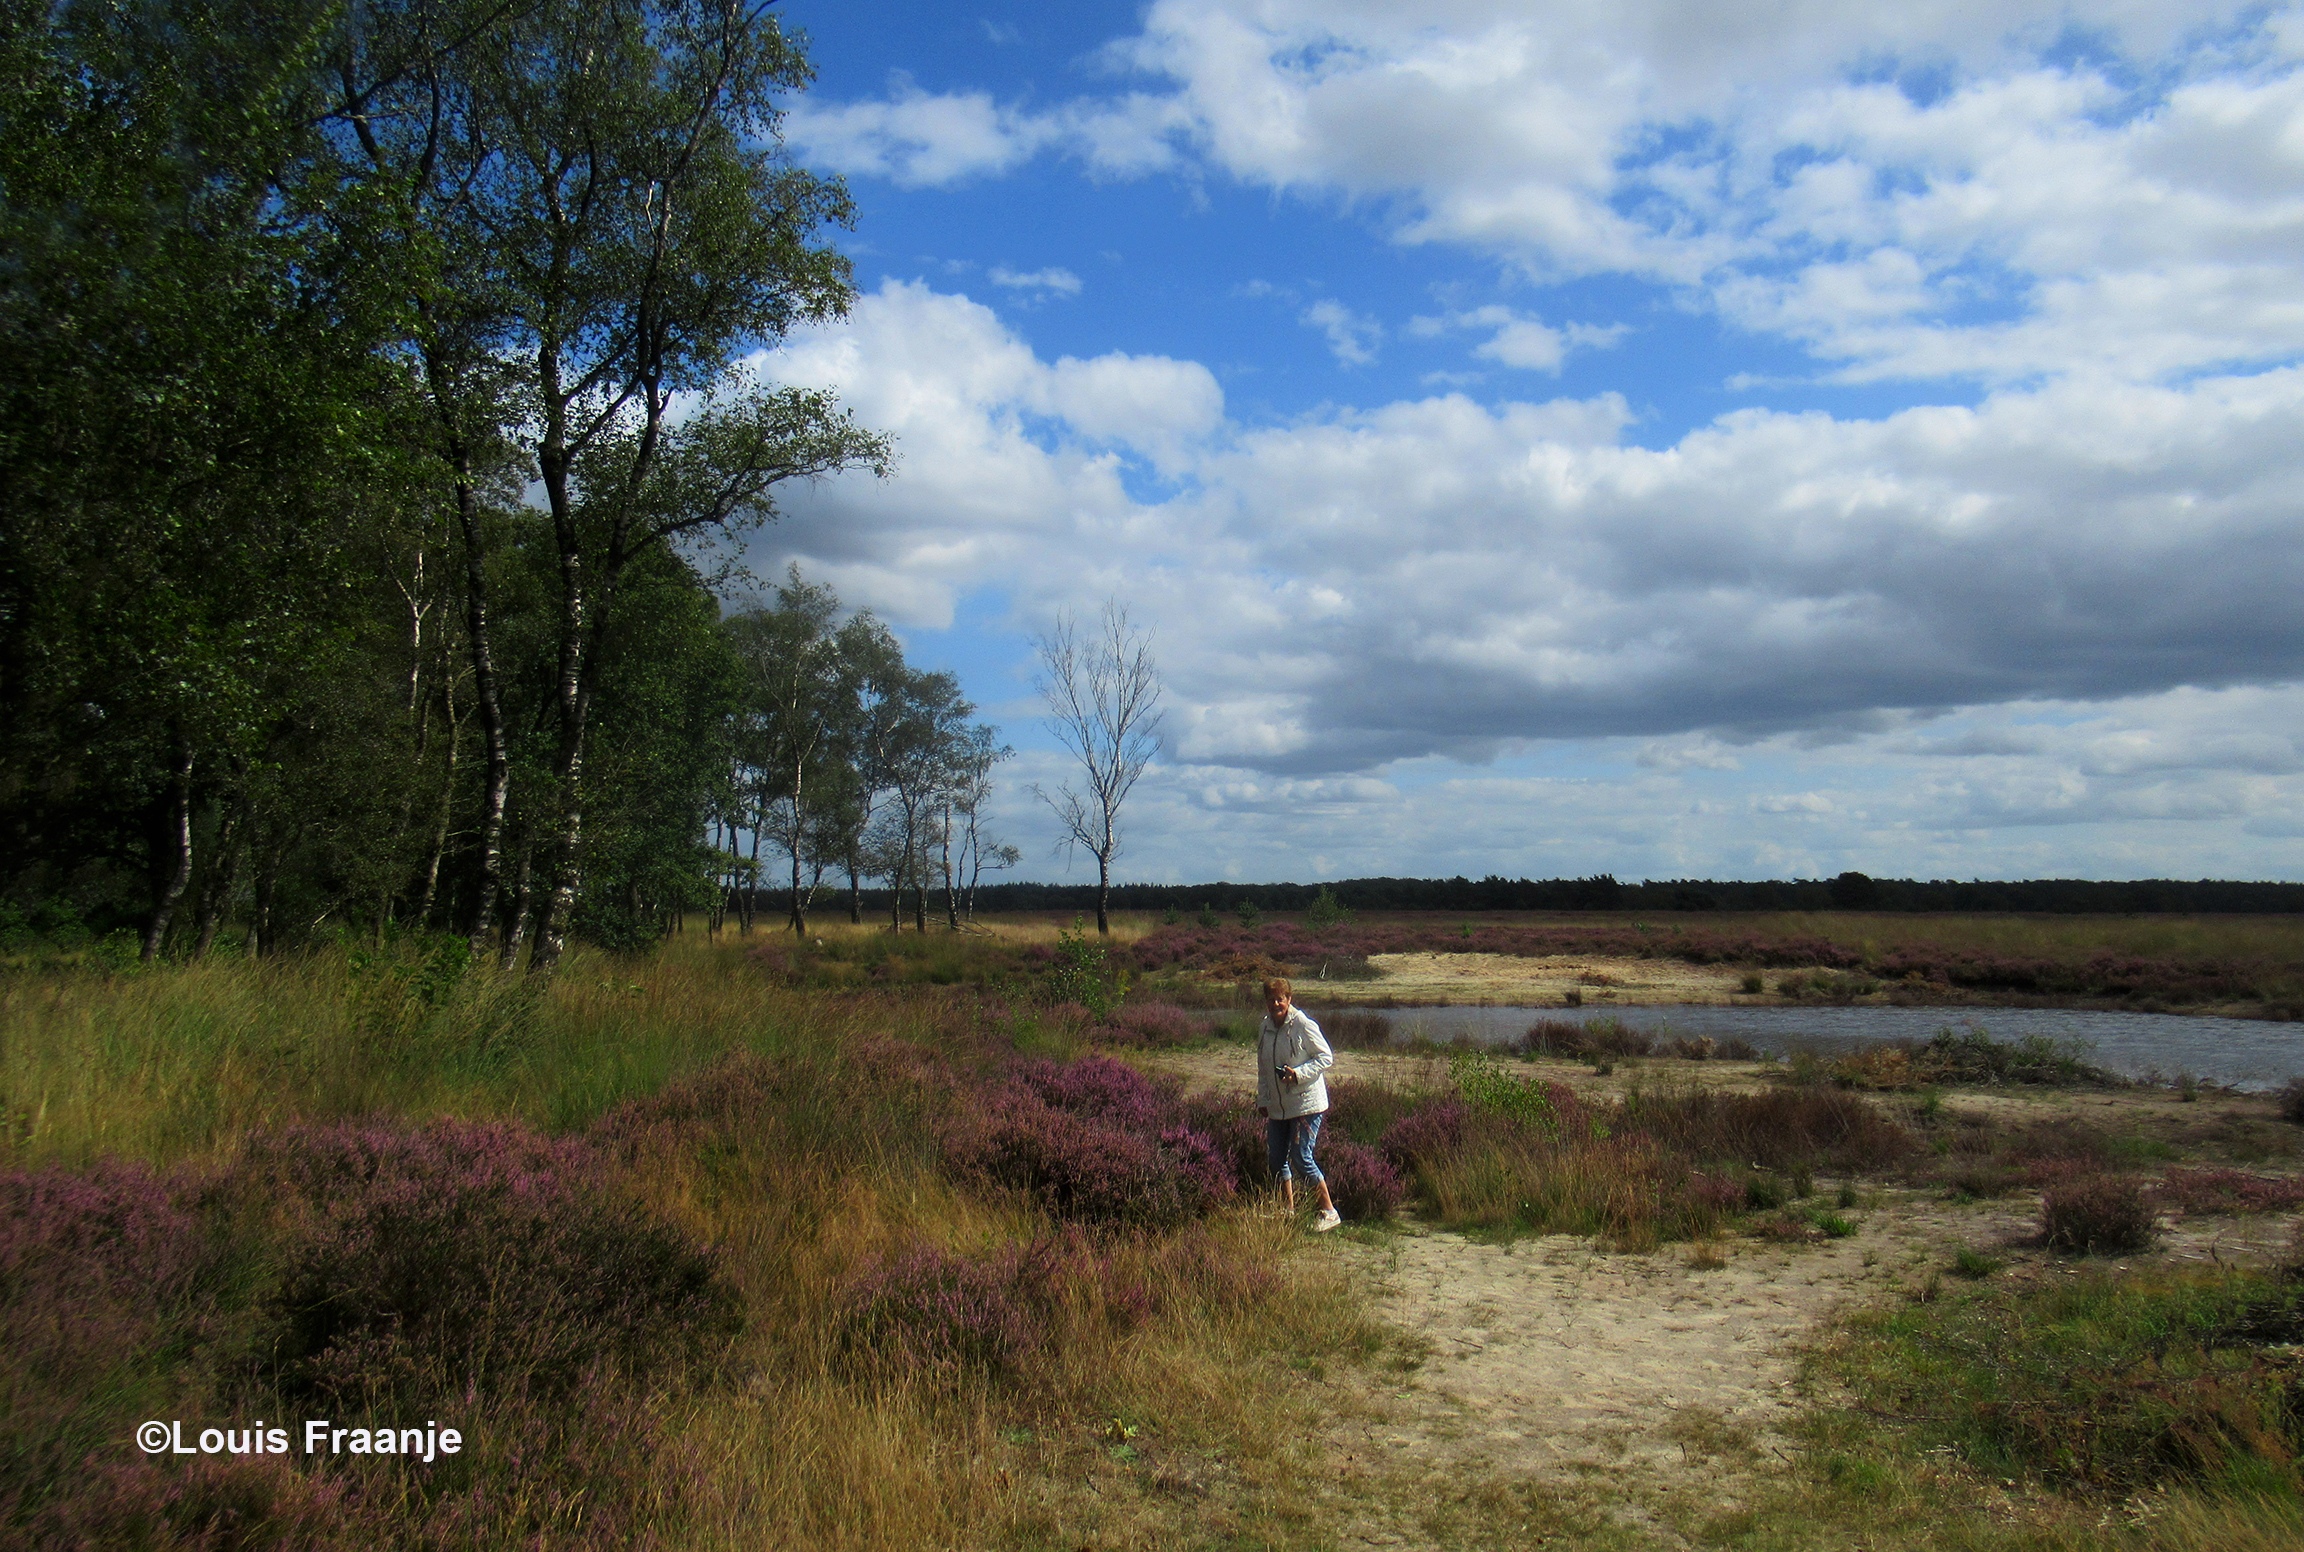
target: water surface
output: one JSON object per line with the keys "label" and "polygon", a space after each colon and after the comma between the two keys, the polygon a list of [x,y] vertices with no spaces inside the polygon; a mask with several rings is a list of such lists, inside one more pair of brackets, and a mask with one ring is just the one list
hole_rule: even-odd
{"label": "water surface", "polygon": [[1538,1019],[1580,1021],[1605,1016],[1637,1029],[1679,1037],[1741,1038],[1771,1057],[1806,1049],[1832,1054],[1891,1039],[1927,1040],[1940,1030],[1979,1026],[1995,1039],[2011,1042],[2033,1036],[2085,1044],[2084,1061],[2127,1076],[2171,1079],[2181,1074],[2249,1090],[2274,1089],[2304,1071],[2304,1024],[2224,1018],[2070,1009],[1959,1009],[1859,1006],[1780,1007],[1688,1005],[1569,1010],[1554,1006],[1406,1006],[1380,1010],[1399,1041],[1422,1036],[1443,1044],[1461,1036],[1496,1045],[1515,1039]]}

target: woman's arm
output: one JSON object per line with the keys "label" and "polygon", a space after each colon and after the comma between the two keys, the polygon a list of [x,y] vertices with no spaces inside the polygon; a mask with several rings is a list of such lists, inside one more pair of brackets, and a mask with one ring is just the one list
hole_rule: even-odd
{"label": "woman's arm", "polygon": [[1329,1070],[1334,1064],[1333,1051],[1320,1030],[1316,1022],[1299,1010],[1295,1010],[1298,1042],[1309,1054],[1294,1066],[1299,1081],[1307,1081]]}

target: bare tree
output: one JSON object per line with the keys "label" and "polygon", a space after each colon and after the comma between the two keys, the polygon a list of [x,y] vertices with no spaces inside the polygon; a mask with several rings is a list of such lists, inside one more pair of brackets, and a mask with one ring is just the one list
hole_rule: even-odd
{"label": "bare tree", "polygon": [[993,792],[992,768],[1015,755],[1013,748],[997,743],[997,729],[981,724],[966,731],[954,750],[942,799],[941,858],[948,929],[958,932],[964,915],[972,924],[973,902],[983,871],[1003,871],[1020,863],[1021,852],[988,833],[983,811]]}
{"label": "bare tree", "polygon": [[1117,818],[1123,802],[1157,750],[1162,686],[1150,652],[1148,634],[1131,627],[1125,607],[1108,599],[1097,636],[1084,640],[1072,617],[1060,614],[1052,633],[1035,641],[1041,667],[1034,684],[1051,711],[1047,723],[1081,764],[1086,792],[1064,785],[1053,796],[1036,784],[1032,791],[1052,808],[1065,831],[1063,848],[1084,847],[1098,859],[1099,872],[1096,915],[1099,934],[1109,935],[1110,867],[1121,846]]}

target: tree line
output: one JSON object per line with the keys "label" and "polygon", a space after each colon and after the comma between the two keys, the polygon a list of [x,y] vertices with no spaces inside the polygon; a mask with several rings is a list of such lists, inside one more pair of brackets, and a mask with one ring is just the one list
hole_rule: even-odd
{"label": "tree line", "polygon": [[[1607,874],[1575,879],[1361,878],[1316,884],[1216,882],[1190,885],[1114,884],[1108,893],[1112,907],[1128,910],[1235,913],[1245,903],[1260,912],[1309,910],[1324,890],[1343,908],[1373,911],[1695,911],[1866,910],[1905,912],[2003,912],[2057,914],[2207,913],[2274,914],[2304,911],[2304,883],[2204,880],[2091,881],[2087,880],[1971,881],[1872,878],[1856,871],[1830,878],[1764,881],[1664,880],[1624,883]],[[1073,911],[1086,909],[1095,899],[1094,886],[1017,882],[985,886],[978,903],[991,911]]]}
{"label": "tree line", "polygon": [[[788,481],[889,464],[891,448],[824,393],[758,381],[749,354],[850,307],[850,266],[829,239],[853,214],[843,185],[793,164],[779,141],[780,102],[810,79],[801,45],[753,0],[289,0],[256,8],[186,0],[64,0],[0,12],[0,776],[0,903],[19,920],[136,929],[144,956],[205,952],[230,932],[261,952],[325,931],[422,924],[549,973],[572,933],[628,944],[758,874],[762,841],[816,881],[827,866],[920,887],[929,848],[968,813],[961,768],[988,770],[998,754],[948,679],[906,670],[886,633],[798,580],[723,622],[719,595],[742,591],[741,543]],[[868,734],[802,705],[828,675],[881,722]]]}
{"label": "tree line", "polygon": [[974,712],[951,674],[910,669],[889,630],[866,611],[842,621],[832,590],[807,584],[795,568],[771,605],[746,609],[725,622],[745,690],[731,725],[729,780],[708,813],[721,885],[714,895],[709,926],[717,931],[732,910],[749,932],[775,859],[784,861],[784,924],[799,934],[828,875],[844,880],[850,921],[863,921],[863,880],[885,880],[892,925],[900,928],[908,890],[917,930],[926,930],[931,889],[939,889],[946,926],[955,930],[971,914],[984,873],[1013,869],[1021,853],[992,833],[986,813],[994,767],[1013,754],[992,726],[969,722]]}

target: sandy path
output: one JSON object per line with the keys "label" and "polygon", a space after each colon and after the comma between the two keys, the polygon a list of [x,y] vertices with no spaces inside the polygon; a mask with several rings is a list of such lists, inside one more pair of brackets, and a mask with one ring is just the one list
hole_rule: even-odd
{"label": "sandy path", "polygon": [[[1718,1244],[1726,1264],[1699,1269],[1687,1244],[1648,1254],[1605,1253],[1579,1237],[1542,1235],[1503,1245],[1425,1228],[1408,1217],[1385,1232],[1336,1236],[1308,1249],[1342,1257],[1364,1280],[1376,1309],[1423,1361],[1340,1375],[1326,1455],[1334,1461],[1341,1544],[1417,1548],[1462,1544],[1429,1510],[1481,1481],[1566,1505],[1638,1546],[1692,1547],[1675,1527],[1739,1508],[1757,1483],[1791,1468],[1800,1456],[1786,1426],[1812,1400],[1797,1382],[1802,1351],[1849,1305],[1908,1297],[1945,1275],[1954,1253],[1965,1245],[2006,1259],[2008,1279],[2041,1280],[2074,1275],[2073,1266],[2034,1247],[2039,1198],[2026,1192],[1996,1202],[1955,1204],[1932,1192],[1863,1188],[1851,1238],[1787,1247],[1741,1237]],[[2166,1220],[2158,1258],[2233,1263],[2271,1258],[2287,1240],[2292,1218]],[[2072,1116],[2132,1101],[2101,1095],[1959,1095],[1946,1102],[1954,1110]],[[1248,1069],[1238,1053],[1218,1050],[1142,1058],[1196,1086],[1243,1091]],[[1402,1085],[1443,1079],[1442,1062],[1354,1051],[1345,1058],[1362,1075]],[[1692,1080],[1745,1086],[1760,1079],[1746,1063],[1670,1063]],[[1546,1076],[1568,1077],[1567,1064],[1544,1063]],[[1578,1087],[1614,1087],[1584,1071]]]}

